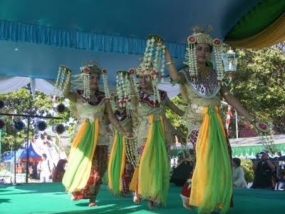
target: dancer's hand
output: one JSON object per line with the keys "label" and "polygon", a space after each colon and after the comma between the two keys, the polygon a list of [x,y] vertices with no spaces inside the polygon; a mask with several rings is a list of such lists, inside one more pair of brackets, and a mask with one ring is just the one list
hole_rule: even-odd
{"label": "dancer's hand", "polygon": [[163,42],[163,40],[160,36],[156,35],[150,35],[149,34],[148,39],[154,39],[155,43],[158,44],[162,44]]}
{"label": "dancer's hand", "polygon": [[188,144],[187,143],[187,140],[184,134],[179,131],[174,131],[176,132],[171,133],[178,138],[179,143],[183,144],[184,145]]}

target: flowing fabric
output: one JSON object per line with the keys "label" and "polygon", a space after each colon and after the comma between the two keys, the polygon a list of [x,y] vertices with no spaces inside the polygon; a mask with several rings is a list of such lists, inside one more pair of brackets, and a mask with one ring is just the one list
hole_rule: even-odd
{"label": "flowing fabric", "polygon": [[122,192],[123,188],[122,183],[122,176],[124,172],[124,169],[126,161],[126,154],[125,150],[124,137],[121,133],[117,132],[116,133],[113,143],[108,166],[108,188],[112,191],[114,195],[118,195]]}
{"label": "flowing fabric", "polygon": [[140,161],[139,167],[138,186],[138,193],[143,199],[147,199],[165,204],[168,192],[169,186],[169,167],[168,162],[168,157],[166,147],[165,137],[162,117],[156,120],[153,114],[149,116],[149,121],[151,125],[149,129],[147,138]]}
{"label": "flowing fabric", "polygon": [[92,162],[98,140],[99,130],[99,120],[97,119],[93,122],[89,122],[89,120],[85,120],[80,127],[78,132],[72,144],[71,149],[70,155],[68,161],[68,166],[63,178],[62,182],[68,192],[71,193],[78,190],[83,189],[87,183],[91,172]]}
{"label": "flowing fabric", "polygon": [[136,166],[134,170],[134,171],[130,184],[129,189],[133,191],[137,191],[138,180],[139,172],[139,166]]}
{"label": "flowing fabric", "polygon": [[231,163],[226,138],[225,132],[222,121],[218,112],[218,108],[210,107],[203,107],[203,113],[204,117],[200,128],[196,146],[196,166],[193,175],[192,180],[190,200],[189,201],[190,205],[199,207],[198,213],[203,213],[210,212],[217,208],[221,209],[221,213],[226,213],[230,205],[232,194],[232,178]]}

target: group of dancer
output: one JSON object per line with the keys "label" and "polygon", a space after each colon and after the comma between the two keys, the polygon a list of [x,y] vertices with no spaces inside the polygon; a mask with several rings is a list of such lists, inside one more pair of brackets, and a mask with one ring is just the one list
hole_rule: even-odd
{"label": "group of dancer", "polygon": [[[108,172],[108,187],[113,194],[120,196],[133,192],[133,203],[139,203],[143,200],[147,200],[150,210],[159,205],[166,205],[170,177],[169,154],[168,148],[177,132],[165,115],[165,110],[167,106],[187,123],[188,131],[187,141],[193,143],[195,151],[195,167],[181,193],[184,208],[198,208],[198,213],[211,213],[218,209],[225,214],[233,203],[231,154],[231,150],[220,114],[221,99],[225,99],[225,101],[251,122],[255,122],[255,117],[249,113],[231,93],[223,82],[224,73],[221,58],[221,40],[212,39],[207,33],[195,31],[187,40],[188,45],[185,62],[187,67],[178,71],[168,49],[163,45],[163,53],[172,82],[180,85],[180,91],[183,99],[187,104],[187,108],[182,110],[173,104],[165,92],[157,88],[159,73],[156,69],[157,61],[145,63],[127,71],[118,71],[117,78],[116,92],[112,95],[108,90],[105,70],[95,64],[82,67],[80,75],[82,85],[75,90],[69,86],[73,79],[68,74],[62,88],[63,95],[71,101],[73,112],[80,123],[73,142],[68,160],[68,165],[62,182],[68,192],[72,194],[73,199],[89,199],[89,206],[96,206],[96,199],[104,174]],[[104,91],[99,90],[99,78],[103,77]],[[113,127],[114,131],[110,133],[109,124]],[[60,68],[64,70],[69,70],[65,67]],[[214,70],[213,64],[217,66]]]}

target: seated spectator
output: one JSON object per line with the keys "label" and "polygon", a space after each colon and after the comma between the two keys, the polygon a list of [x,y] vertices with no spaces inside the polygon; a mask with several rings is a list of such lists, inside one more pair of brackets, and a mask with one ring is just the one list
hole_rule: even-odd
{"label": "seated spectator", "polygon": [[254,178],[253,185],[250,187],[252,188],[265,189],[273,189],[274,187],[272,183],[272,181],[275,171],[275,165],[269,160],[269,156],[267,152],[263,151],[264,152],[260,152],[258,157],[257,159],[253,164],[252,168],[254,171]]}
{"label": "seated spectator", "polygon": [[237,188],[245,188],[247,187],[247,183],[245,179],[244,174],[245,174],[243,169],[241,165],[241,160],[238,158],[233,158],[233,163],[232,161],[233,169],[233,186]]}

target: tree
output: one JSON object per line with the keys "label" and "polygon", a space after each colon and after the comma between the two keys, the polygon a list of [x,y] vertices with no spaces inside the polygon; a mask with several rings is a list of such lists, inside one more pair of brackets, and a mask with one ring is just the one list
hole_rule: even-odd
{"label": "tree", "polygon": [[285,133],[285,83],[284,85],[285,77],[285,55],[281,48],[274,46],[273,47],[256,50],[246,49],[248,50],[237,50],[239,57],[239,67],[234,79],[232,86],[232,90],[234,94],[250,112],[254,113],[257,117],[264,121],[271,122],[279,133]]}
{"label": "tree", "polygon": [[[36,90],[34,98],[30,91],[29,86],[27,86],[16,91],[4,94],[0,94],[0,99],[5,103],[4,108],[0,109],[0,113],[5,114],[31,115],[35,116],[52,117],[59,117],[63,119],[49,119],[34,117],[30,117],[20,116],[0,115],[1,119],[5,121],[5,126],[2,130],[2,151],[12,150],[10,149],[16,150],[21,147],[23,143],[27,141],[27,139],[31,140],[34,135],[38,133],[37,124],[38,120],[44,120],[47,125],[51,125],[61,123],[68,121],[70,116],[70,112],[68,109],[62,113],[54,112],[54,103],[50,96]],[[19,120],[23,121],[26,125],[24,129],[20,131],[16,131],[14,122]],[[27,131],[28,123],[30,123],[30,129],[29,136],[27,136]]]}
{"label": "tree", "polygon": [[[176,128],[178,132],[182,133],[185,137],[186,140],[187,132],[187,125],[184,119],[182,118],[178,115],[174,113],[168,108],[166,108],[166,117],[169,118],[173,126]],[[186,110],[187,106],[182,100],[181,95],[177,96],[171,100],[173,103],[181,109],[184,110]]]}

